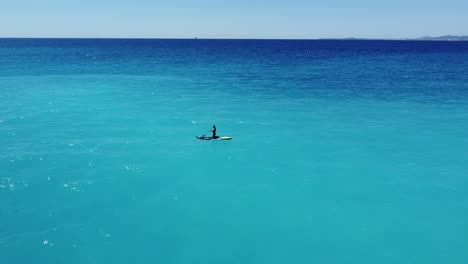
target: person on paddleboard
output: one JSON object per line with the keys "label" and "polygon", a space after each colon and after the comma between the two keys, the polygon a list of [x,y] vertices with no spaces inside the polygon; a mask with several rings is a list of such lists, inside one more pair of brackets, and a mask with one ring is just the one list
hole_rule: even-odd
{"label": "person on paddleboard", "polygon": [[216,136],[216,127],[217,126],[213,125],[213,129],[211,130],[212,134],[212,138],[218,138],[218,136]]}
{"label": "person on paddleboard", "polygon": [[200,136],[196,136],[197,139],[204,140],[232,140],[232,137],[226,136],[221,136],[223,137],[217,136],[216,131],[217,130],[215,125],[213,125],[212,130],[209,131],[212,132],[212,137],[207,137],[204,135]]}

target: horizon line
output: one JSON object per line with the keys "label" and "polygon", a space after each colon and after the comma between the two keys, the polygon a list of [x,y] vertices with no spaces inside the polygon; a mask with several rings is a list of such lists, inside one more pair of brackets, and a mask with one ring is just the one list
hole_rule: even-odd
{"label": "horizon line", "polygon": [[0,36],[0,39],[90,39],[129,40],[351,40],[362,40],[377,41],[381,40],[390,41],[468,41],[468,40],[459,40],[437,39],[433,39],[436,38],[449,36],[454,37],[467,37],[464,35],[444,35],[446,36],[431,37],[430,36],[428,40],[426,37],[410,38],[372,38],[350,37],[340,37],[334,38],[330,37],[320,38],[225,38],[219,37],[221,38],[212,37],[214,38],[206,37],[208,38],[200,37],[8,37]]}

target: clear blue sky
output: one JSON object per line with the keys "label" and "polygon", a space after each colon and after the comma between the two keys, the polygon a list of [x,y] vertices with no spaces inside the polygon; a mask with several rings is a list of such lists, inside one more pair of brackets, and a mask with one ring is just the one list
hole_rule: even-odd
{"label": "clear blue sky", "polygon": [[0,9],[0,37],[99,37],[162,38],[191,38],[196,36],[200,38],[325,38],[348,37],[381,38],[408,38],[426,35],[468,35],[468,0],[389,0],[385,1],[373,0],[363,0],[359,1],[345,0],[239,0],[226,1],[202,0],[197,1],[181,0],[166,1],[154,0],[1,0]]}

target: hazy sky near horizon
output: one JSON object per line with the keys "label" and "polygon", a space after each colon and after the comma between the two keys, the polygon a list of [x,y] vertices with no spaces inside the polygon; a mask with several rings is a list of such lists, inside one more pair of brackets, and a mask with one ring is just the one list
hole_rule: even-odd
{"label": "hazy sky near horizon", "polygon": [[339,0],[249,0],[225,1],[203,0],[196,1],[182,0],[167,1],[153,0],[83,0],[79,1],[59,0],[0,0],[0,37],[91,37],[144,38],[330,38],[352,37],[373,38],[409,38],[429,35],[433,36],[444,35],[468,35],[468,0],[460,0],[394,0],[390,1],[366,0],[359,1]]}

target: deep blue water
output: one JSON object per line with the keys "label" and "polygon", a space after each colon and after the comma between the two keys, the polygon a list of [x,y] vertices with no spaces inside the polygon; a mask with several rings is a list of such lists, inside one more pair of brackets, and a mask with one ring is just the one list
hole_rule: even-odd
{"label": "deep blue water", "polygon": [[[468,42],[324,40],[165,40],[84,39],[0,39],[0,263],[371,263],[467,263],[468,257]],[[214,123],[220,136],[233,136],[233,141],[198,141],[194,136],[206,134]]]}

